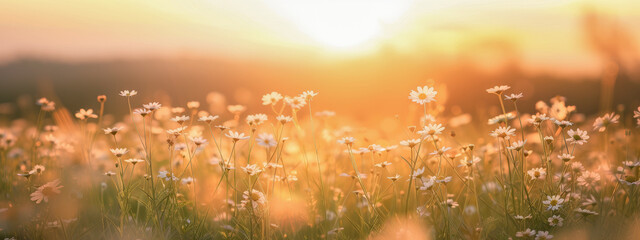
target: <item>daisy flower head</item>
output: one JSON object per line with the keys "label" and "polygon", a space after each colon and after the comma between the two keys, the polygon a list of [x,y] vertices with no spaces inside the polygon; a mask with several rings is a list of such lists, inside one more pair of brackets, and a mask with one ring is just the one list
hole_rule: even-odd
{"label": "daisy flower head", "polygon": [[119,95],[125,97],[131,97],[137,95],[137,91],[135,90],[122,90]]}
{"label": "daisy flower head", "polygon": [[535,236],[536,235],[536,231],[528,228],[524,231],[522,231],[516,232],[516,235],[514,236],[521,238],[530,238]]}
{"label": "daisy flower head", "polygon": [[501,138],[507,140],[511,137],[509,136],[515,136],[515,129],[514,129],[509,126],[503,127],[501,126],[499,127],[490,133],[491,136]]}
{"label": "daisy flower head", "polygon": [[441,125],[443,124],[436,124],[430,123],[421,130],[416,133],[423,135],[427,135],[431,136],[438,135],[442,134],[442,132],[445,128]]}
{"label": "daisy flower head", "polygon": [[267,201],[265,195],[261,192],[254,189],[252,189],[251,192],[247,191],[246,190],[243,194],[243,202],[245,203],[249,203],[251,204],[253,209],[266,205]]}
{"label": "daisy flower head", "polygon": [[185,126],[181,126],[183,127],[179,127],[175,129],[170,129],[166,131],[168,133],[166,134],[172,135],[176,137],[182,134],[187,127]]}
{"label": "daisy flower head", "polygon": [[253,176],[262,172],[264,170],[260,168],[260,167],[255,164],[250,164],[246,166],[240,168],[246,173],[251,176]]}
{"label": "daisy flower head", "polygon": [[283,99],[283,97],[280,93],[276,92],[273,92],[263,95],[262,100],[262,104],[265,105],[274,105],[278,103],[279,101]]}
{"label": "daisy flower head", "polygon": [[245,111],[246,111],[246,107],[242,105],[229,105],[228,107],[227,105],[227,110],[234,115],[239,115]]}
{"label": "daisy flower head", "polygon": [[119,127],[115,126],[117,127],[107,128],[103,129],[104,133],[107,134],[116,135],[119,131],[123,129],[123,127]]}
{"label": "daisy flower head", "polygon": [[612,112],[612,113],[605,114],[604,116],[596,118],[596,119],[593,125],[594,129],[594,130],[598,130],[600,132],[604,132],[609,125],[618,123],[620,116]]}
{"label": "daisy flower head", "polygon": [[277,119],[281,124],[285,124],[290,122],[293,121],[293,118],[289,116],[281,115],[280,115],[276,117],[276,121]]}
{"label": "daisy flower head", "polygon": [[275,138],[272,134],[266,133],[259,133],[256,139],[257,144],[264,147],[268,148],[275,147],[277,144],[277,142]]}
{"label": "daisy flower head", "polygon": [[304,91],[301,95],[301,97],[307,100],[307,101],[311,101],[313,97],[314,97],[319,93],[312,91]]}
{"label": "daisy flower head", "polygon": [[582,145],[588,141],[589,137],[586,131],[580,130],[582,129],[577,128],[576,130],[571,129],[567,131],[569,138],[566,139],[567,142],[570,143]]}
{"label": "daisy flower head", "polygon": [[212,124],[215,120],[219,118],[219,116],[217,115],[206,115],[208,116],[204,116],[200,117],[198,121],[204,122],[208,124]]}
{"label": "daisy flower head", "polygon": [[246,134],[233,131],[228,131],[230,132],[225,133],[225,136],[232,139],[235,143],[236,142],[240,140],[245,140],[249,138],[249,136],[245,136],[245,135]]}
{"label": "daisy flower head", "polygon": [[550,232],[546,231],[538,231],[536,235],[535,240],[546,240],[554,238],[552,237],[554,236],[548,233]]}
{"label": "daisy flower head", "polygon": [[555,211],[562,207],[563,202],[564,204],[564,199],[559,196],[561,195],[556,195],[552,196],[547,196],[547,200],[545,200],[544,199],[543,204],[547,205],[547,210],[550,210]]}
{"label": "daisy flower head", "polygon": [[30,172],[30,173],[35,174],[40,174],[45,171],[45,167],[42,165],[35,165],[31,171]]}
{"label": "daisy flower head", "polygon": [[460,160],[460,164],[461,163],[458,167],[466,166],[467,167],[471,167],[475,165],[477,163],[481,161],[481,159],[479,157],[475,156],[472,157],[474,158],[470,158],[466,157]]}
{"label": "daisy flower head", "polygon": [[60,193],[59,189],[63,187],[59,185],[61,180],[57,179],[55,180],[47,183],[39,187],[38,187],[36,191],[30,194],[31,198],[31,201],[35,201],[37,203],[35,204],[39,204],[43,201],[48,202],[50,198]]}
{"label": "daisy flower head", "polygon": [[143,117],[144,117],[150,114],[152,111],[145,108],[138,108],[133,111],[134,114],[137,114]]}
{"label": "daisy flower head", "polygon": [[409,97],[410,100],[416,103],[423,105],[430,102],[435,101],[435,97],[437,93],[437,91],[435,91],[433,87],[424,86],[422,87],[417,87],[417,90],[411,90]]}
{"label": "daisy flower head", "polygon": [[198,101],[188,101],[187,104],[187,108],[193,110],[197,110],[200,106],[200,102]]}
{"label": "daisy flower head", "polygon": [[192,184],[195,180],[191,177],[186,177],[188,178],[183,178],[181,181],[182,184],[184,185],[188,185]]}
{"label": "daisy flower head", "polygon": [[306,104],[306,100],[305,98],[301,96],[291,97],[288,96],[284,98],[284,102],[288,105],[294,110],[298,110],[305,106]]}
{"label": "daisy flower head", "polygon": [[114,149],[110,149],[110,150],[115,156],[119,158],[120,157],[121,157],[129,151],[125,148],[116,148]]}
{"label": "daisy flower head", "polygon": [[526,139],[525,141],[517,140],[519,141],[514,141],[511,146],[507,147],[507,149],[518,151],[522,150],[523,149],[526,142]]}
{"label": "daisy flower head", "polygon": [[183,124],[184,123],[190,119],[190,117],[186,115],[181,115],[183,116],[176,116],[170,119],[170,120],[175,122],[179,124]]}
{"label": "daisy flower head", "polygon": [[558,158],[562,160],[564,162],[568,162],[574,159],[576,157],[568,153],[564,153],[559,155],[558,154]]}
{"label": "daisy flower head", "polygon": [[521,98],[523,97],[523,93],[517,93],[519,94],[515,94],[505,95],[504,98],[506,100],[510,100],[514,102],[515,102]]}
{"label": "daisy flower head", "polygon": [[147,109],[151,111],[154,111],[159,109],[163,106],[158,102],[151,102],[147,104],[143,104],[143,106],[146,110]]}
{"label": "daisy flower head", "polygon": [[268,118],[266,114],[255,114],[251,115],[248,115],[246,118],[246,122],[251,126],[257,126],[262,124],[268,120]]}
{"label": "daisy flower head", "polygon": [[86,109],[88,110],[82,109],[80,109],[75,115],[75,117],[81,120],[84,120],[90,118],[96,118],[99,117],[95,114],[94,114],[92,109]]}
{"label": "daisy flower head", "polygon": [[600,181],[601,177],[598,173],[589,171],[585,171],[577,178],[577,182],[579,186],[583,186],[584,187],[589,188],[593,187]]}
{"label": "daisy flower head", "polygon": [[563,224],[563,218],[557,215],[553,215],[553,216],[548,218],[549,225],[554,227],[556,226],[561,227]]}
{"label": "daisy flower head", "polygon": [[510,89],[510,87],[506,85],[500,85],[502,86],[497,86],[487,89],[486,88],[487,93],[500,95],[505,91],[509,89]]}
{"label": "daisy flower head", "polygon": [[352,146],[355,140],[355,138],[351,137],[344,137],[336,142],[339,142],[337,143],[343,144],[348,146]]}
{"label": "daisy flower head", "polygon": [[397,181],[401,176],[398,174],[394,175],[396,176],[386,177],[393,182]]}
{"label": "daisy flower head", "polygon": [[561,128],[565,128],[573,125],[573,123],[569,121],[565,120],[554,120],[554,122],[557,126]]}
{"label": "daisy flower head", "polygon": [[144,160],[135,158],[130,158],[132,159],[128,159],[124,160],[125,162],[130,163],[134,165],[138,164],[136,163],[140,163],[144,162]]}
{"label": "daisy flower head", "polygon": [[190,137],[190,140],[197,146],[199,146],[207,144],[208,141],[204,138],[200,136],[196,136],[198,137]]}
{"label": "daisy flower head", "polygon": [[492,125],[500,123],[506,123],[510,120],[515,119],[516,115],[514,112],[509,112],[505,114],[501,114],[497,116],[493,117],[488,120],[488,124],[491,125]]}
{"label": "daisy flower head", "polygon": [[408,146],[408,147],[412,148],[421,143],[421,140],[419,139],[407,139],[409,140],[404,140],[400,141],[400,145],[404,146]]}
{"label": "daisy flower head", "polygon": [[444,203],[447,207],[451,208],[455,208],[459,206],[459,204],[455,201],[452,199],[447,199]]}

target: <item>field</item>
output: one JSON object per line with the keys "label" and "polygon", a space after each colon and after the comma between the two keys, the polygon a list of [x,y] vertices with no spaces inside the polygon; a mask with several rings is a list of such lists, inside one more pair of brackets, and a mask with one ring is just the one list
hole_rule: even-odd
{"label": "field", "polygon": [[[592,116],[579,113],[580,106],[570,105],[571,100],[560,96],[535,103],[536,112],[519,112],[519,101],[527,92],[516,92],[507,85],[476,90],[492,96],[498,115],[485,119],[466,113],[448,114],[440,102],[439,84],[407,89],[407,95],[384,97],[405,99],[409,111],[382,125],[371,127],[327,110],[312,108],[317,98],[331,98],[313,90],[289,97],[266,89],[259,110],[240,105],[223,105],[214,100],[203,103],[192,101],[174,107],[164,102],[140,102],[143,91],[127,90],[82,100],[86,108],[69,110],[44,97],[32,103],[34,111],[23,111],[20,117],[4,117],[0,123],[0,152],[2,163],[0,211],[0,235],[6,239],[549,239],[635,239],[640,233],[640,155],[639,142],[640,106],[621,106],[615,111]],[[104,111],[106,104],[129,113],[120,117]],[[226,110],[218,115],[210,112],[217,108]]]}

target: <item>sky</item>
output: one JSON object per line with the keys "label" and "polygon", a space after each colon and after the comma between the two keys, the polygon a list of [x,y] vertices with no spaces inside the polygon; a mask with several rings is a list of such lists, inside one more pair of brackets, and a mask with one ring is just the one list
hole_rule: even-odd
{"label": "sky", "polygon": [[634,39],[640,36],[640,1],[622,0],[597,1],[593,0],[449,0],[445,1],[391,0],[368,0],[364,1],[334,0],[315,1],[307,0],[240,0],[228,1],[214,0],[184,1],[158,0],[60,0],[0,0],[0,61],[11,61],[25,56],[70,61],[89,61],[93,60],[190,57],[206,57],[294,61],[311,57],[328,60],[363,57],[391,49],[398,54],[419,57],[423,55],[451,59],[468,52],[490,61],[492,52],[483,52],[489,46],[511,45],[527,70],[574,74],[598,74],[602,63],[585,38],[583,22],[585,13],[590,11],[606,17],[620,26]]}

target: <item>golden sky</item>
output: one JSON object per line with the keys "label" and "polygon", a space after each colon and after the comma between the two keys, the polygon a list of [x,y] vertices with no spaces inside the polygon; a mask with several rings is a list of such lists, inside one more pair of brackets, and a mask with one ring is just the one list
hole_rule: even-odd
{"label": "golden sky", "polygon": [[484,56],[482,51],[487,44],[512,44],[526,69],[566,73],[596,74],[601,60],[591,51],[585,37],[582,21],[585,11],[590,10],[611,18],[630,32],[635,39],[640,35],[640,1],[625,0],[589,1],[571,0],[452,0],[441,1],[395,0],[365,0],[361,1],[335,0],[314,1],[308,0],[235,0],[231,1],[211,0],[64,0],[60,1],[40,0],[0,0],[0,59],[5,61],[26,55],[77,61],[101,59],[163,57],[219,57],[277,59],[297,59],[311,56],[326,59],[360,56],[391,49],[399,54],[450,58],[470,50],[479,56]]}

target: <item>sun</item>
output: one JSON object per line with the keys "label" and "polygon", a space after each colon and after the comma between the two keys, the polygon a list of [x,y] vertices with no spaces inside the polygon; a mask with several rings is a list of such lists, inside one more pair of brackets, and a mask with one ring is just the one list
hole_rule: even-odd
{"label": "sun", "polygon": [[370,0],[366,1],[330,0],[321,1],[305,0],[290,1],[284,0],[267,0],[270,6],[278,13],[292,22],[302,32],[319,44],[329,47],[342,49],[351,48],[373,43],[382,37],[386,30],[398,20],[410,7],[412,0]]}

